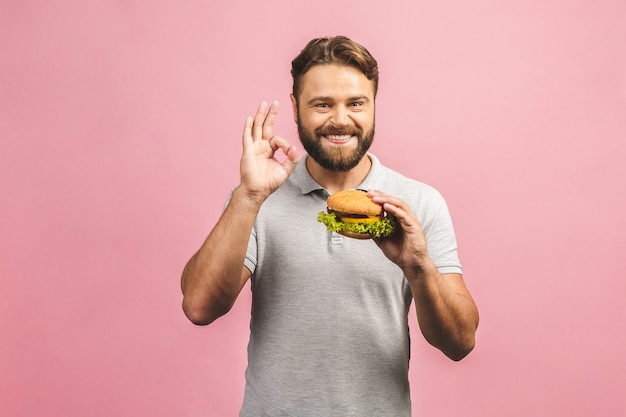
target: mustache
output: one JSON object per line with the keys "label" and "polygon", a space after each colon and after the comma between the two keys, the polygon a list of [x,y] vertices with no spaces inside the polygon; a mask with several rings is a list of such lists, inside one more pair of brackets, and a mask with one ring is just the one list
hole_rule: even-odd
{"label": "mustache", "polygon": [[321,127],[316,129],[314,133],[318,136],[335,135],[362,135],[362,130],[355,126],[341,127],[334,127],[330,126],[328,127]]}

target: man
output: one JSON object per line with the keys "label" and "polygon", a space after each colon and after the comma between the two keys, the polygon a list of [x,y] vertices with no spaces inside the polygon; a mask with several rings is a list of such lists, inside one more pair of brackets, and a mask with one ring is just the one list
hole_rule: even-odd
{"label": "man", "polygon": [[[247,118],[243,133],[243,152],[240,165],[241,179],[213,230],[186,266],[182,276],[183,310],[192,322],[205,326],[227,312],[250,277],[253,295],[245,395],[241,416],[411,416],[408,376],[409,346],[408,315],[410,304],[414,302],[420,329],[426,340],[453,360],[460,360],[473,349],[478,319],[476,306],[463,280],[451,221],[444,199],[432,188],[384,167],[375,156],[367,152],[374,137],[375,101],[378,83],[378,64],[364,47],[341,37],[313,39],[292,62],[293,90],[291,97],[294,119],[307,156],[299,158],[296,148],[289,141],[272,133],[279,103],[261,104],[254,117]],[[316,220],[318,212],[326,210],[326,198],[334,192],[352,188],[367,189],[372,200],[397,219],[399,228],[391,237],[368,240],[351,239],[329,231]],[[282,163],[274,157],[279,148],[285,156]]]}

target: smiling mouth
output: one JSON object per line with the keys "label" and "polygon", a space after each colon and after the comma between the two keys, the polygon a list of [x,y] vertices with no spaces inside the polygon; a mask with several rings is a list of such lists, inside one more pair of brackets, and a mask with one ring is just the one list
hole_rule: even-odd
{"label": "smiling mouth", "polygon": [[329,141],[334,144],[342,144],[346,143],[352,139],[354,135],[324,135],[325,138]]}

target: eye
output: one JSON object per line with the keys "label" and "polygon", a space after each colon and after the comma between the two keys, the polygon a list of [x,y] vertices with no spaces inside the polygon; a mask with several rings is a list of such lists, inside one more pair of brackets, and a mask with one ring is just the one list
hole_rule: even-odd
{"label": "eye", "polygon": [[326,103],[318,103],[316,106],[319,108],[327,108],[330,106]]}
{"label": "eye", "polygon": [[363,106],[364,103],[359,101],[357,102],[353,102],[349,105],[352,107],[359,107]]}

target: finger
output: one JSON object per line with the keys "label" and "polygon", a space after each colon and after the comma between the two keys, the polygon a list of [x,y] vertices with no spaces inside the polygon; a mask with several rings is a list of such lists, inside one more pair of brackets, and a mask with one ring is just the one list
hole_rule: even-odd
{"label": "finger", "polygon": [[384,203],[383,206],[384,210],[389,214],[392,214],[397,220],[401,222],[406,221],[406,220],[408,216],[408,212],[400,207],[396,205],[389,203]]}
{"label": "finger", "polygon": [[273,101],[270,106],[266,116],[263,123],[262,132],[262,138],[268,140],[272,137],[273,133],[273,129],[278,112],[279,106],[278,101]]}
{"label": "finger", "polygon": [[368,190],[368,195],[374,202],[378,204],[383,205],[388,203],[398,207],[402,207],[403,209],[408,210],[408,208],[404,202],[404,201],[398,198],[385,193],[374,189]]}
{"label": "finger", "polygon": [[253,123],[253,118],[250,116],[248,116],[245,122],[245,123],[242,136],[242,142],[244,147],[251,145],[253,140],[251,135]]}
{"label": "finger", "polygon": [[378,199],[388,195],[376,189],[368,189],[367,192],[368,197],[369,197],[374,200],[374,199]]}
{"label": "finger", "polygon": [[281,164],[285,171],[290,174],[293,170],[297,164],[299,160],[299,155],[296,146],[292,145],[289,141],[279,136],[273,136],[268,141],[273,151],[276,152],[279,148],[286,156],[286,158]]}
{"label": "finger", "polygon": [[282,165],[286,172],[290,173],[294,170],[300,159],[298,153],[296,146],[292,145],[285,151],[287,158],[283,161]]}
{"label": "finger", "polygon": [[398,222],[402,230],[406,232],[413,233],[418,233],[421,229],[421,224],[417,218],[404,203],[400,204],[394,204],[386,201],[383,205],[384,210],[388,213],[394,216]]}
{"label": "finger", "polygon": [[290,142],[284,138],[283,138],[279,136],[273,136],[269,139],[269,143],[271,147],[274,151],[280,149],[286,154],[290,147],[292,146]]}
{"label": "finger", "polygon": [[378,190],[370,189],[368,191],[368,195],[375,203],[382,205],[385,211],[395,216],[404,230],[414,230],[416,227],[421,229],[421,225],[419,221],[405,202],[401,199],[382,192]]}
{"label": "finger", "polygon": [[267,104],[264,100],[259,106],[253,122],[251,134],[253,142],[254,141],[262,138],[262,130],[265,119],[267,108]]}

